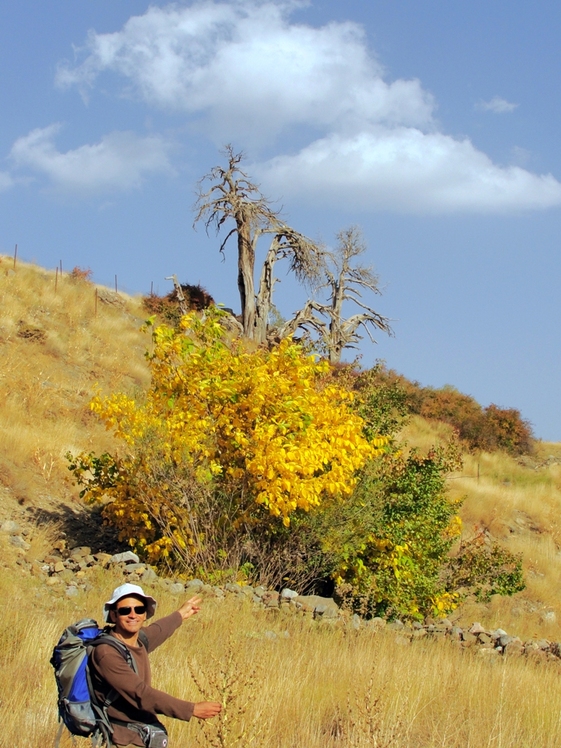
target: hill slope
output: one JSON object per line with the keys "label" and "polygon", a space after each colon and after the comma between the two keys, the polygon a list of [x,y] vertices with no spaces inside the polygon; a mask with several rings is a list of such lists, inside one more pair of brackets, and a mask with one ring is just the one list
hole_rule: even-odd
{"label": "hill slope", "polygon": [[[130,391],[147,386],[149,376],[144,354],[151,341],[140,329],[145,316],[140,300],[97,287],[86,281],[67,275],[57,279],[54,273],[21,262],[14,272],[11,258],[0,257],[0,519],[37,524],[49,520],[71,535],[75,544],[88,543],[100,548],[104,541],[94,517],[82,507],[68,472],[65,454],[69,451],[93,450],[98,453],[113,446],[112,437],[90,413],[88,402],[96,389],[106,392],[118,390]],[[451,496],[465,498],[462,513],[465,536],[495,537],[512,551],[523,553],[527,589],[512,598],[494,598],[488,606],[468,601],[456,615],[462,623],[477,619],[522,635],[561,639],[561,555],[558,549],[561,542],[561,445],[538,443],[535,455],[517,460],[500,453],[465,455],[463,471],[449,478]],[[411,444],[423,449],[451,436],[450,427],[414,417],[402,435]]]}

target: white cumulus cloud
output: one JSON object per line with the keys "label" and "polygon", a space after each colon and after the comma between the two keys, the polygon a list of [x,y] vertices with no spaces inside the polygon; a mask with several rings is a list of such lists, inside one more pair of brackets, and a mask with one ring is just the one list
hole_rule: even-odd
{"label": "white cumulus cloud", "polygon": [[489,102],[479,101],[475,108],[485,111],[489,111],[500,114],[513,112],[519,105],[516,103],[512,103],[498,96],[494,96]]}
{"label": "white cumulus cloud", "polygon": [[371,210],[386,210],[417,213],[469,212],[496,213],[561,205],[561,184],[550,175],[538,176],[518,167],[500,168],[468,140],[458,140],[440,133],[424,133],[413,127],[382,128],[348,137],[334,134],[314,142],[293,156],[279,156],[254,168],[270,193],[294,196],[319,203]]}
{"label": "white cumulus cloud", "polygon": [[17,167],[25,167],[47,176],[55,187],[64,190],[83,192],[95,192],[111,190],[126,190],[140,186],[145,176],[151,173],[171,170],[168,155],[169,147],[163,139],[156,136],[140,137],[130,132],[114,132],[103,137],[99,143],[83,145],[73,150],[60,153],[55,144],[55,138],[60,129],[59,123],[48,127],[36,129],[16,141],[11,149],[10,156]]}
{"label": "white cumulus cloud", "polygon": [[[253,165],[271,191],[309,201],[359,205],[365,210],[389,210],[407,212],[503,212],[561,206],[561,185],[552,175],[536,175],[517,166],[501,167],[467,140],[445,134],[434,117],[435,100],[418,80],[390,79],[370,48],[362,27],[353,22],[332,22],[318,28],[295,21],[294,14],[303,3],[296,0],[204,0],[188,5],[173,4],[151,8],[143,15],[131,17],[119,32],[100,34],[90,32],[74,63],[61,64],[56,80],[60,86],[76,86],[86,94],[103,74],[121,82],[120,95],[133,97],[160,109],[183,113],[217,143],[232,142],[247,149],[293,143],[294,154],[281,153],[267,162]],[[510,112],[517,106],[497,96],[480,106],[494,112]]]}
{"label": "white cumulus cloud", "polygon": [[384,80],[382,67],[368,51],[362,28],[354,23],[331,23],[320,28],[291,23],[288,15],[297,4],[290,2],[204,2],[186,7],[152,7],[142,16],[131,18],[119,32],[108,34],[90,33],[84,49],[85,59],[77,66],[61,65],[56,80],[60,86],[77,85],[85,90],[105,71],[115,71],[128,81],[128,92],[155,106],[205,115],[217,137],[247,136],[270,139],[288,126],[301,124],[318,127],[351,127],[358,121],[427,125],[432,119],[433,99],[416,80],[398,80],[390,84]]}

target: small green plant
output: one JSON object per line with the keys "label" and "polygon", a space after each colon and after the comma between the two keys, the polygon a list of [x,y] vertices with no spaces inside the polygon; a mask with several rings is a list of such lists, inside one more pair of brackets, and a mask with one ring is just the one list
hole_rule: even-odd
{"label": "small green plant", "polygon": [[479,533],[473,538],[461,543],[457,555],[449,561],[447,573],[447,582],[449,586],[461,591],[462,595],[473,594],[479,601],[488,601],[492,595],[497,594],[510,596],[525,589],[521,555],[514,554],[498,544],[489,542],[483,533]]}

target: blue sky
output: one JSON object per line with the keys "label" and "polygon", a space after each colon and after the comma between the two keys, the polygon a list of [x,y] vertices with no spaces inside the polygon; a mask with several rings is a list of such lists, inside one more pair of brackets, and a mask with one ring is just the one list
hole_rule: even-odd
{"label": "blue sky", "polygon": [[[355,1],[185,2],[24,0],[0,5],[0,252],[11,254],[17,242],[20,257],[48,267],[90,267],[96,281],[112,285],[116,273],[121,287],[133,293],[170,290],[164,278],[174,272],[183,281],[203,284],[216,300],[238,309],[234,245],[222,263],[216,238],[192,229],[195,183],[220,160],[219,149],[227,142],[247,154],[247,168],[296,229],[331,245],[338,230],[356,224],[362,227],[371,263],[380,277],[383,295],[372,300],[378,311],[394,320],[394,338],[379,335],[376,347],[365,341],[361,351],[364,366],[379,359],[411,378],[437,387],[449,382],[485,404],[519,408],[542,439],[561,440],[561,352],[559,344],[560,302],[561,157],[559,137],[561,75],[558,47],[561,11],[553,2],[414,0]],[[281,270],[275,302],[286,317],[296,310],[305,296]]]}

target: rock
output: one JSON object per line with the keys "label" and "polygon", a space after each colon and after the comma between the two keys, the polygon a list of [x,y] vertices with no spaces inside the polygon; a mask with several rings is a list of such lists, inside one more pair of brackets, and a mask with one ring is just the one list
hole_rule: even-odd
{"label": "rock", "polygon": [[351,621],[351,625],[354,630],[358,630],[360,629],[362,624],[362,620],[358,614],[354,614],[352,617]]}
{"label": "rock", "polygon": [[387,622],[384,618],[378,617],[374,617],[368,621],[368,627],[377,630],[383,629],[387,626]]}
{"label": "rock", "polygon": [[263,635],[265,639],[271,640],[275,640],[278,639],[278,635],[273,631],[265,631]]}
{"label": "rock", "polygon": [[323,619],[335,619],[339,617],[339,609],[335,602],[332,599],[330,603],[321,603],[313,609],[313,615],[314,619],[320,618]]}
{"label": "rock", "polygon": [[427,636],[427,631],[423,628],[419,628],[421,629],[415,629],[413,632],[412,637],[415,639],[419,639],[423,638]]}
{"label": "rock", "polygon": [[59,562],[62,562],[62,558],[60,556],[52,554],[45,556],[43,560],[47,564],[55,564]]}
{"label": "rock", "polygon": [[254,588],[254,593],[258,598],[262,598],[265,593],[268,592],[266,588],[262,586],[257,586],[259,587]]}
{"label": "rock", "polygon": [[478,640],[481,645],[492,645],[493,641],[490,635],[486,633],[480,633],[478,636]]}
{"label": "rock", "polygon": [[266,608],[279,608],[279,597],[280,597],[278,592],[274,590],[269,590],[262,596],[262,600]]}
{"label": "rock", "polygon": [[65,593],[67,597],[74,597],[78,595],[79,591],[77,587],[73,585],[72,585],[68,587],[67,588],[65,592]]}
{"label": "rock", "polygon": [[140,563],[131,563],[127,564],[124,570],[124,574],[135,573],[142,573],[146,568],[146,564],[138,562]]}
{"label": "rock", "polygon": [[294,599],[299,597],[298,593],[288,588],[284,588],[281,593],[281,600],[285,601]]}
{"label": "rock", "polygon": [[462,641],[464,632],[463,631],[460,627],[454,626],[448,630],[448,634],[452,640],[457,641]]}
{"label": "rock", "polygon": [[155,582],[158,578],[158,576],[154,570],[150,567],[145,567],[141,575],[142,582],[147,583],[151,583]]}
{"label": "rock", "polygon": [[544,662],[548,660],[548,653],[540,649],[525,649],[525,653],[528,658],[529,659],[536,662]]}
{"label": "rock", "polygon": [[105,553],[100,552],[93,555],[94,560],[103,567],[107,567],[111,561],[112,557],[111,554]]}
{"label": "rock", "polygon": [[556,621],[556,615],[554,611],[547,611],[542,614],[542,620],[546,623],[555,623]]}
{"label": "rock", "polygon": [[97,295],[100,302],[111,306],[118,307],[124,307],[125,303],[123,299],[117,293],[110,290],[102,287],[97,287]]}
{"label": "rock", "polygon": [[403,622],[397,619],[396,619],[387,624],[387,628],[391,630],[397,631],[401,631],[405,628]]}
{"label": "rock", "polygon": [[[297,595],[291,599],[300,606],[304,612],[312,612],[319,606],[327,606],[332,607],[338,610],[338,607],[333,598],[328,598],[317,595]],[[282,599],[284,591],[280,594]]]}
{"label": "rock", "polygon": [[125,563],[125,564],[134,563],[139,563],[139,558],[136,554],[131,551],[126,551],[121,553],[115,554],[110,558],[110,562],[114,564]]}
{"label": "rock", "polygon": [[70,552],[70,557],[78,559],[91,555],[91,548],[85,546],[77,547],[73,548]]}
{"label": "rock", "polygon": [[54,564],[53,570],[55,573],[59,573],[65,570],[66,567],[62,561],[59,561]]}
{"label": "rock", "polygon": [[0,527],[1,531],[8,533],[17,533],[20,531],[20,527],[17,522],[10,520],[6,520],[8,521],[3,522]]}
{"label": "rock", "polygon": [[511,641],[506,644],[503,648],[503,654],[507,656],[513,656],[518,657],[524,654],[524,647],[521,641],[518,639],[513,638]]}
{"label": "rock", "polygon": [[236,593],[240,593],[242,589],[240,585],[236,583],[229,583],[224,586],[224,588],[227,592]]}
{"label": "rock", "polygon": [[25,541],[22,536],[16,535],[12,535],[9,540],[12,545],[19,549],[27,551],[31,548],[30,544]]}
{"label": "rock", "polygon": [[491,638],[495,640],[499,639],[504,636],[507,636],[507,632],[502,629],[499,628],[490,633]]}
{"label": "rock", "polygon": [[186,583],[186,592],[193,595],[199,593],[205,584],[199,579],[192,579]]}
{"label": "rock", "polygon": [[486,633],[485,629],[482,626],[479,622],[475,622],[471,627],[470,626],[469,633],[476,635]]}
{"label": "rock", "polygon": [[183,583],[181,583],[177,582],[170,585],[169,590],[170,594],[176,595],[183,594],[185,591],[185,587]]}

